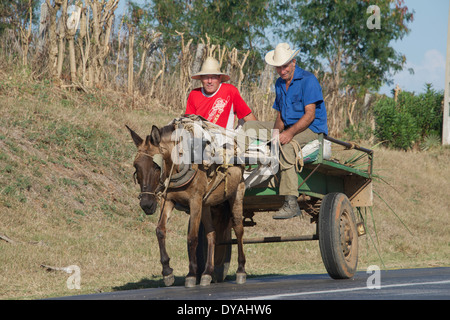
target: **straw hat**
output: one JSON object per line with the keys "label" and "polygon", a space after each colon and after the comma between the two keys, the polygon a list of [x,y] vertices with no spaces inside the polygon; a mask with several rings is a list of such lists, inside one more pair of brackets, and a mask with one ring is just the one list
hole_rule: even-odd
{"label": "straw hat", "polygon": [[281,43],[276,46],[275,50],[269,51],[265,56],[265,60],[267,64],[277,67],[285,65],[287,63],[293,59],[300,51],[300,49],[296,50],[292,50],[289,45],[290,44],[285,43]]}
{"label": "straw hat", "polygon": [[191,77],[192,79],[201,80],[201,76],[206,75],[222,75],[221,80],[222,78],[222,82],[227,82],[230,78],[230,76],[226,75],[227,74],[221,72],[219,63],[216,59],[212,57],[208,57],[204,62],[201,68],[200,72],[199,72],[195,74]]}

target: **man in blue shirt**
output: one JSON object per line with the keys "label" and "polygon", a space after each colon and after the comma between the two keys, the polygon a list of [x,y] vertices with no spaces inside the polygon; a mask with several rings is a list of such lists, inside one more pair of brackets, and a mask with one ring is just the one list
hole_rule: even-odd
{"label": "man in blue shirt", "polygon": [[295,141],[302,147],[310,141],[317,139],[319,133],[328,134],[327,121],[327,115],[321,87],[316,77],[311,73],[296,66],[296,56],[300,50],[291,50],[287,43],[280,43],[274,50],[267,53],[265,57],[266,63],[275,67],[279,77],[275,83],[276,97],[273,107],[277,112],[274,128],[279,130],[279,137],[283,152],[280,158],[281,169],[279,195],[285,195],[285,202],[281,209],[274,215],[274,219],[288,219],[302,214],[297,202],[298,194],[298,179],[295,167],[295,149],[291,141]]}
{"label": "man in blue shirt", "polygon": [[279,140],[281,145],[279,194],[285,196],[284,206],[272,217],[276,219],[288,219],[302,214],[297,199],[299,195],[298,190],[298,177],[296,171],[296,159],[298,150],[297,146],[302,147],[311,141],[317,139],[320,133],[328,134],[327,121],[327,115],[321,87],[316,77],[311,73],[296,66],[296,56],[300,50],[292,50],[287,43],[279,43],[275,49],[267,53],[265,57],[266,63],[275,67],[279,77],[275,83],[276,98],[272,108],[278,112],[274,123],[254,121],[246,123],[245,130],[250,128],[254,130],[267,129],[277,129],[279,133]]}

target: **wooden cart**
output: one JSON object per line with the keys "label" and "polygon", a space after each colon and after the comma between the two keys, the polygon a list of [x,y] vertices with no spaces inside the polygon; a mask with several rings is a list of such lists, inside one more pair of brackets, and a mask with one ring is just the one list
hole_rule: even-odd
{"label": "wooden cart", "polygon": [[[311,241],[318,240],[322,259],[328,273],[333,279],[344,279],[353,277],[357,269],[358,257],[358,237],[366,233],[361,216],[355,214],[362,208],[372,206],[373,199],[372,186],[373,151],[363,148],[351,143],[341,141],[320,134],[319,138],[320,146],[317,158],[313,161],[305,164],[298,176],[299,193],[298,202],[302,210],[311,217],[311,222],[316,224],[315,233],[311,234],[286,237],[269,235],[261,238],[249,238],[244,240],[244,244],[252,244],[274,242],[301,241]],[[244,199],[244,226],[251,227],[257,225],[254,220],[255,214],[279,210],[283,203],[285,197],[278,195],[277,179],[274,177],[262,183],[247,190]],[[223,281],[227,273],[231,254],[232,246],[235,242],[231,237],[231,229],[216,231],[217,236],[215,257],[216,281]],[[345,150],[357,150],[357,155],[347,161],[343,160],[324,159],[324,145],[325,139]],[[200,243],[197,255],[199,266],[202,265],[204,249]]]}

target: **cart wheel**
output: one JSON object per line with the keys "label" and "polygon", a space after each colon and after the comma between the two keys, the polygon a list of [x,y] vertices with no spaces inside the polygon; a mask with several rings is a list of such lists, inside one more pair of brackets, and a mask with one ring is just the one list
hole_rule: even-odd
{"label": "cart wheel", "polygon": [[347,279],[353,277],[356,271],[358,259],[358,237],[355,219],[352,206],[347,196],[341,193],[329,193],[323,199],[320,209],[318,225],[319,237],[319,246],[323,262],[329,275],[334,279]]}

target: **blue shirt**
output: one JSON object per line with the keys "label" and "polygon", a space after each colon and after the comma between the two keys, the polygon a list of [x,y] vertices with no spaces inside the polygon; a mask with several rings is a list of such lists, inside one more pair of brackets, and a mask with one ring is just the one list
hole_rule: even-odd
{"label": "blue shirt", "polygon": [[291,126],[297,122],[305,113],[305,106],[311,104],[316,104],[315,118],[308,128],[317,133],[323,133],[328,134],[327,119],[327,114],[321,87],[316,77],[311,73],[296,66],[292,80],[288,91],[286,91],[286,82],[281,77],[277,79],[275,86],[276,97],[273,108],[281,113],[282,120],[286,128]]}

